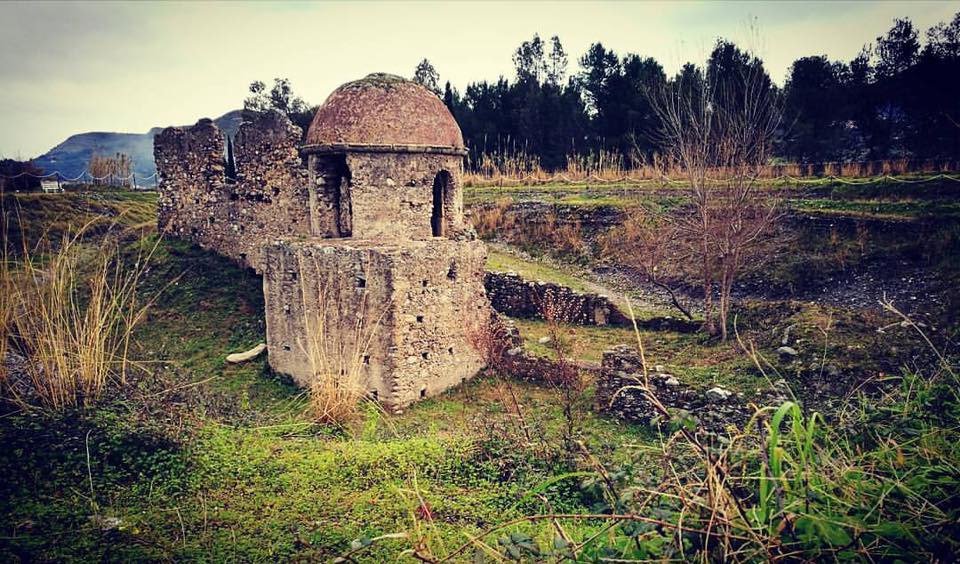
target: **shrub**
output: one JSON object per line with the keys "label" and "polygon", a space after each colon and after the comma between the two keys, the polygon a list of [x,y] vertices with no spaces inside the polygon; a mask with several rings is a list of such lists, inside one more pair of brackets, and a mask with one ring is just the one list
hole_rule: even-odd
{"label": "shrub", "polygon": [[144,318],[152,300],[141,300],[137,292],[138,283],[153,251],[140,248],[132,264],[124,259],[118,239],[105,239],[95,247],[84,243],[85,228],[72,235],[65,235],[56,247],[46,244],[46,252],[24,253],[18,258],[5,260],[2,273],[4,297],[0,303],[0,328],[5,332],[4,347],[10,346],[21,360],[15,373],[5,373],[6,389],[14,400],[24,406],[40,406],[57,410],[72,406],[85,405],[99,397],[109,382],[125,383],[130,362],[128,356],[133,330]]}

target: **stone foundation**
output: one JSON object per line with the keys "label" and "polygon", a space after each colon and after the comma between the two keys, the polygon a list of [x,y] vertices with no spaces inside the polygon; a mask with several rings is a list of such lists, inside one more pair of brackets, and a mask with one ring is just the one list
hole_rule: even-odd
{"label": "stone foundation", "polygon": [[356,368],[367,391],[389,407],[400,408],[422,398],[433,396],[472,377],[485,363],[484,355],[472,345],[492,315],[483,290],[482,274],[486,256],[485,245],[476,241],[429,240],[388,242],[351,239],[314,239],[272,244],[265,248],[264,286],[270,365],[277,371],[289,375],[302,386],[309,387],[321,365],[320,355],[335,370]]}

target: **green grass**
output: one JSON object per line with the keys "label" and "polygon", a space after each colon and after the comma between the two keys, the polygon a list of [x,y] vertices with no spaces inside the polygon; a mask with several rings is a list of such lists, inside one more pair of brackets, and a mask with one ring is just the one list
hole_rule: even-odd
{"label": "green grass", "polygon": [[790,201],[790,206],[796,211],[880,219],[910,219],[921,217],[960,218],[960,204],[954,201],[932,200],[906,200],[894,201],[872,200],[862,200],[809,198]]}
{"label": "green grass", "polygon": [[[97,407],[63,414],[12,413],[0,419],[0,471],[8,477],[0,483],[0,559],[9,560],[19,553],[40,560],[224,560],[273,561],[294,558],[327,560],[348,550],[353,539],[408,530],[422,495],[436,520],[431,538],[452,547],[485,526],[541,508],[541,500],[524,498],[530,489],[565,471],[559,459],[530,460],[516,424],[512,396],[516,393],[535,436],[555,444],[563,417],[554,391],[514,382],[510,394],[499,377],[478,378],[438,398],[416,404],[399,417],[368,409],[364,419],[343,429],[317,427],[308,418],[303,391],[268,371],[264,358],[239,366],[226,366],[224,356],[264,339],[261,281],[257,276],[219,256],[179,241],[161,242],[142,289],[145,297],[159,295],[148,319],[138,332],[133,357],[145,368],[124,388],[116,388]],[[584,440],[606,461],[630,458],[629,444],[648,441],[651,435],[587,413],[582,424]],[[553,506],[566,511],[585,511],[574,481],[561,480],[542,491]],[[394,560],[404,542],[386,540],[363,556],[373,561]],[[101,532],[97,526],[107,517],[119,519],[119,527]],[[550,525],[528,530],[550,537]],[[130,246],[151,246],[151,239]]]}
{"label": "green grass", "polygon": [[[303,391],[269,371],[265,358],[235,367],[224,364],[225,355],[263,341],[265,333],[261,279],[220,256],[180,241],[162,241],[144,280],[143,296],[158,296],[148,319],[140,327],[133,356],[142,368],[124,388],[116,384],[96,407],[56,414],[19,412],[4,403],[0,423],[0,560],[87,561],[231,560],[236,561],[327,561],[349,550],[353,540],[415,530],[415,519],[426,528],[425,539],[441,554],[488,526],[537,512],[593,512],[601,500],[572,470],[588,473],[594,467],[582,460],[574,464],[556,451],[563,428],[563,407],[557,390],[486,374],[392,416],[367,407],[361,420],[342,428],[318,427],[307,417]],[[835,475],[839,487],[813,500],[817,518],[832,519],[850,530],[876,506],[893,528],[924,512],[889,513],[885,508],[912,501],[913,491],[940,503],[956,485],[955,423],[925,422],[920,435],[902,436],[888,429],[908,429],[954,407],[945,400],[910,384],[906,393],[923,400],[909,410],[899,404],[881,405],[864,416],[902,418],[896,426],[871,428],[851,448],[882,465],[895,478],[881,483],[849,471]],[[880,315],[788,302],[744,304],[737,311],[740,330],[794,386],[815,374],[825,351],[820,327],[832,322],[825,354],[846,378],[894,374],[923,356],[910,330],[875,332],[890,319]],[[699,387],[722,385],[748,393],[765,382],[735,343],[722,344],[698,334],[644,331],[642,335],[650,365],[660,364],[683,381]],[[650,429],[609,420],[586,408],[579,416],[579,436],[594,457],[627,485],[659,487],[667,464],[657,455],[661,437]],[[116,193],[76,199],[25,200],[29,221],[67,226],[99,210],[116,215],[129,208],[130,226],[152,219],[154,195]],[[565,327],[578,359],[596,362],[611,345],[636,342],[632,331],[622,328]],[[585,283],[561,270],[492,250],[488,267],[584,289]],[[358,555],[357,561],[397,561],[414,541],[395,539],[377,542]],[[533,352],[550,354],[537,340],[547,332],[543,322],[517,320],[522,335]],[[772,357],[788,324],[801,358],[788,364]],[[557,533],[550,522],[512,527],[548,547]],[[870,496],[848,513],[831,516],[825,506],[863,490]],[[603,522],[565,522],[562,526],[577,539],[599,532]],[[635,542],[619,527],[601,537],[603,545],[631,548]],[[698,468],[686,452],[670,459],[684,474]],[[793,489],[786,498],[791,513],[809,511]],[[752,473],[760,457],[750,450],[744,464]],[[656,516],[671,519],[669,499],[657,508]],[[421,497],[433,517],[433,526],[422,522]],[[119,519],[118,526],[100,530],[105,516]],[[951,539],[950,530],[931,533],[934,539]],[[906,451],[905,465],[898,467],[898,449]],[[947,514],[942,522],[956,523],[956,514]],[[583,407],[593,401],[588,387]]]}
{"label": "green grass", "polygon": [[562,285],[581,292],[590,292],[589,287],[582,280],[555,267],[538,261],[525,260],[512,254],[494,249],[488,249],[487,270],[497,272],[506,272],[511,271],[517,273],[526,280],[550,282]]}
{"label": "green grass", "polygon": [[[711,342],[699,334],[686,334],[663,331],[640,331],[646,357],[650,366],[662,365],[665,371],[677,377],[683,382],[703,388],[719,385],[748,394],[756,392],[758,388],[766,388],[768,383],[757,371],[750,360],[737,349],[737,345]],[[603,352],[617,345],[625,344],[633,347],[637,346],[636,333],[628,328],[561,325],[561,332],[574,360],[590,363],[598,363],[602,360]],[[539,343],[540,339],[550,335],[549,325],[544,321],[516,319],[514,321],[524,340],[524,344],[532,353],[551,358],[557,356],[550,343]]]}
{"label": "green grass", "polygon": [[106,228],[137,229],[151,230],[156,224],[157,192],[134,192],[113,190],[66,192],[54,194],[26,193],[4,194],[1,202],[4,215],[5,240],[14,252],[19,252],[25,245],[32,249],[42,238],[58,243],[63,235],[77,230],[89,223],[88,233],[95,234]]}

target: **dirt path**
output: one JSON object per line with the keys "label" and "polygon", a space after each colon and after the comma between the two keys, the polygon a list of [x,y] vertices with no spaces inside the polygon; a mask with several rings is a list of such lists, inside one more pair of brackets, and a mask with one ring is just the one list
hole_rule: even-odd
{"label": "dirt path", "polygon": [[[791,295],[774,295],[764,291],[763,287],[740,287],[735,290],[735,297],[741,299],[778,300],[788,299],[853,309],[881,310],[880,300],[889,299],[904,312],[910,314],[932,314],[943,309],[947,284],[936,275],[923,268],[904,263],[895,265],[874,266],[824,279],[815,287]],[[606,266],[588,269],[546,258],[534,258],[520,250],[503,244],[490,244],[499,252],[506,253],[526,262],[547,265],[577,279],[586,291],[606,295],[626,312],[626,296],[631,297],[631,302],[639,317],[654,314],[678,317],[683,316],[672,304],[668,292],[649,283],[628,268],[619,266]],[[678,290],[677,295],[683,305],[696,316],[702,315],[701,299]]]}
{"label": "dirt path", "polygon": [[[487,242],[489,247],[503,254],[507,254],[519,260],[536,265],[544,265],[577,279],[584,291],[606,296],[625,312],[627,311],[627,296],[631,297],[631,304],[638,316],[643,317],[654,314],[678,317],[682,315],[672,304],[667,293],[661,289],[633,278],[627,273],[617,269],[587,269],[545,257],[535,258],[521,250],[505,244]],[[696,316],[697,308],[696,301],[687,299],[683,302]],[[547,280],[553,282],[563,284],[563,280]]]}

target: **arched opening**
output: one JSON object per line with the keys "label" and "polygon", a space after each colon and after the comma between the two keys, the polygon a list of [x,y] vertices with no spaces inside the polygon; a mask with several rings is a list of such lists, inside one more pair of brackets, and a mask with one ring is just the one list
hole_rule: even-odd
{"label": "arched opening", "polygon": [[335,188],[334,197],[335,218],[337,231],[340,237],[350,237],[352,234],[352,203],[350,195],[350,180],[349,171],[347,171],[345,176],[341,176]]}
{"label": "arched opening", "polygon": [[320,232],[332,237],[350,237],[352,233],[351,173],[347,164],[345,155],[335,155],[320,157],[316,163],[316,174],[322,178],[322,194],[316,194],[320,200],[319,205],[324,209],[322,223],[318,223]]}
{"label": "arched opening", "polygon": [[436,175],[433,185],[433,196],[431,220],[432,234],[435,237],[443,237],[446,233],[446,220],[447,216],[446,203],[450,192],[451,177],[449,172],[442,170]]}

